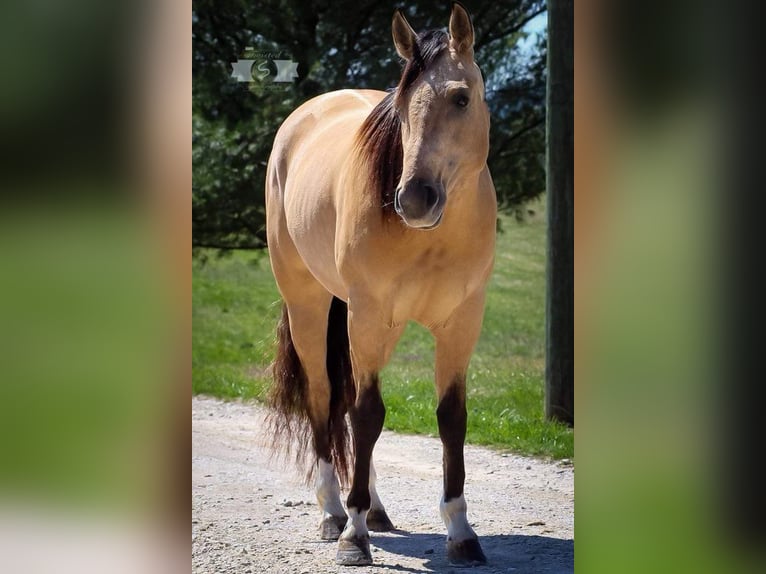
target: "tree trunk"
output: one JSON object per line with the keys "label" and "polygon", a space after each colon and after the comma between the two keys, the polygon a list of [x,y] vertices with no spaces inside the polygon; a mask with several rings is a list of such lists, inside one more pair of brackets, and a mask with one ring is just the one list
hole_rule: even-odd
{"label": "tree trunk", "polygon": [[574,215],[573,190],[573,87],[573,0],[548,0],[548,61],[546,138],[547,142],[547,203],[548,223],[547,246],[546,343],[546,389],[545,412],[548,419],[574,424],[573,291],[573,257],[574,253],[573,234]]}

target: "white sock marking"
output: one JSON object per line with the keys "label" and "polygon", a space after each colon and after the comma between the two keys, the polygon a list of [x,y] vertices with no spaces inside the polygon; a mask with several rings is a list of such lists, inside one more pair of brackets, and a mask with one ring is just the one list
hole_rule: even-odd
{"label": "white sock marking", "polygon": [[475,533],[468,523],[466,514],[467,505],[463,494],[459,498],[454,498],[448,502],[444,502],[443,496],[440,503],[440,512],[443,520],[447,528],[449,538],[456,542],[461,542],[468,539],[473,539],[477,537]]}
{"label": "white sock marking", "polygon": [[370,532],[367,528],[367,514],[370,510],[364,510],[360,512],[355,506],[348,509],[348,519],[340,537],[345,539],[354,538],[358,536],[369,536]]}
{"label": "white sock marking", "polygon": [[317,500],[325,518],[329,516],[342,517],[346,514],[340,499],[340,485],[332,464],[323,460],[320,457],[315,487]]}

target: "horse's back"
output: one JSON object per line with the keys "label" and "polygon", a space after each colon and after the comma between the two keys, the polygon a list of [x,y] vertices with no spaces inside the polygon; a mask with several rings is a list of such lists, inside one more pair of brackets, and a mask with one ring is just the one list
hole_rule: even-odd
{"label": "horse's back", "polygon": [[[343,296],[343,289],[335,267],[335,231],[343,165],[353,153],[358,128],[377,103],[385,96],[384,92],[369,90],[340,90],[318,96],[306,102],[290,114],[277,132],[269,162],[266,185],[267,233],[272,257],[292,257],[296,266],[304,265],[329,290]],[[275,254],[278,245],[282,253]]]}
{"label": "horse's back", "polygon": [[304,172],[312,170],[316,172],[331,172],[330,168],[343,162],[353,143],[358,128],[377,102],[384,97],[385,93],[372,90],[339,90],[320,95],[307,101],[291,113],[281,125],[275,137],[270,160],[273,168],[280,172],[279,189],[274,191],[284,191],[292,182],[303,183],[302,176],[310,182],[317,182],[316,177]]}

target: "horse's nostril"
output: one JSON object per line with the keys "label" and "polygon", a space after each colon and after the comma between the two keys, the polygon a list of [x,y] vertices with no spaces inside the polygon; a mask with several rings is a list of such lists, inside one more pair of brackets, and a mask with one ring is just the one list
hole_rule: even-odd
{"label": "horse's nostril", "polygon": [[424,185],[424,191],[425,201],[426,205],[430,208],[434,206],[438,201],[438,192],[434,186],[430,185]]}
{"label": "horse's nostril", "polygon": [[444,200],[444,191],[440,183],[435,183],[428,180],[412,180],[398,190],[394,198],[394,205],[396,212],[407,220],[413,221],[415,220],[432,218],[437,215],[437,208]]}

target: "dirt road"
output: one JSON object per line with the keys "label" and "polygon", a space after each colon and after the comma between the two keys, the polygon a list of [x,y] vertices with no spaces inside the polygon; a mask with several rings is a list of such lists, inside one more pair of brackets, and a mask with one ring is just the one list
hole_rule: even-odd
{"label": "dirt road", "polygon": [[[336,543],[318,541],[317,531],[320,515],[312,490],[302,485],[300,475],[292,468],[270,463],[266,439],[261,433],[265,412],[261,406],[197,397],[193,400],[193,457],[192,464],[193,514],[192,534],[193,572],[201,574],[235,573],[240,574],[280,573],[299,574],[394,572],[416,573],[458,571],[447,564],[444,547],[445,531],[438,509],[442,477],[440,440],[434,438],[399,435],[384,431],[377,445],[375,455],[379,494],[398,532],[371,534],[373,567],[340,567],[334,563]],[[574,469],[567,463],[550,463],[475,447],[466,447],[466,496],[469,519],[478,534],[489,563],[474,570],[478,573],[572,573],[574,569]]]}

